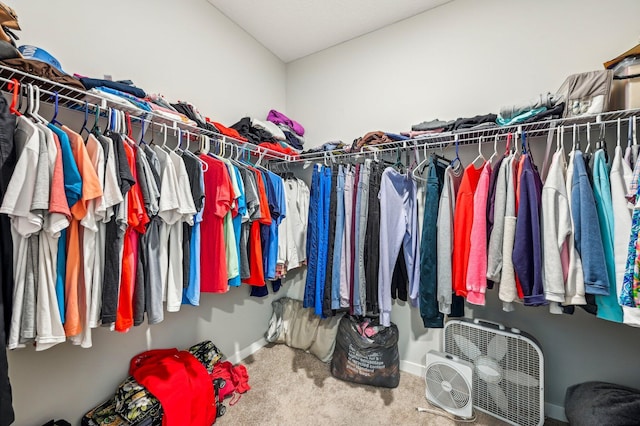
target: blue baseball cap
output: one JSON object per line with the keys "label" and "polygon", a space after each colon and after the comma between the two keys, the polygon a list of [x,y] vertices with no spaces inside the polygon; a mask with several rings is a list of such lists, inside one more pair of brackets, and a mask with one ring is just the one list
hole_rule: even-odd
{"label": "blue baseball cap", "polygon": [[61,66],[59,61],[45,50],[44,49],[29,45],[21,45],[18,49],[25,59],[31,59],[41,61],[47,63],[56,68],[60,71],[64,73]]}

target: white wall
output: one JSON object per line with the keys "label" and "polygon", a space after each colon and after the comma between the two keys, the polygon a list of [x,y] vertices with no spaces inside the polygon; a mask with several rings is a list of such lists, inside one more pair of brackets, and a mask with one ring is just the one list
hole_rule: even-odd
{"label": "white wall", "polygon": [[[226,124],[232,124],[246,114],[264,117],[270,108],[285,109],[285,67],[283,63],[204,0],[139,0],[83,1],[16,0],[6,2],[17,10],[22,28],[20,43],[37,45],[46,49],[60,61],[65,71],[100,77],[109,73],[116,79],[130,79],[149,92],[164,94],[170,100],[189,100],[204,113]],[[65,343],[45,352],[37,353],[31,348],[9,352],[9,363],[17,425],[39,425],[52,418],[65,418],[75,425],[84,413],[112,395],[118,383],[126,377],[130,357],[149,348],[186,347],[205,339],[210,339],[229,356],[262,338],[271,312],[271,297],[258,300],[249,297],[248,287],[244,286],[223,295],[202,295],[201,307],[184,307],[179,313],[167,313],[163,323],[150,327],[145,324],[123,335],[98,328],[94,333],[94,347],[86,350]],[[80,125],[81,112],[61,112],[61,121]]]}
{"label": "white wall", "polygon": [[[457,0],[435,9],[372,33],[288,64],[287,69],[287,113],[305,126],[308,143],[314,146],[335,138],[348,142],[370,130],[400,131],[409,129],[412,124],[436,118],[447,119],[496,112],[501,106],[528,100],[540,93],[555,91],[569,74],[603,68],[601,63],[636,45],[640,32],[636,17],[640,15],[640,2],[629,0],[604,2],[593,0],[542,0],[534,2],[499,0]],[[563,318],[550,317],[544,309],[521,309],[511,315],[503,314],[493,301],[477,315],[510,322],[521,329],[531,331],[541,342],[547,358],[547,401],[562,406],[566,387],[573,383],[596,378],[637,386],[640,381],[639,373],[629,366],[639,347],[635,342],[640,331],[590,318],[580,312],[575,317]],[[401,331],[400,351],[406,367],[423,363],[426,350],[441,346],[441,331],[425,330],[417,311],[402,304],[394,307],[392,318]],[[462,157],[468,161],[475,156],[475,148],[462,148]]]}

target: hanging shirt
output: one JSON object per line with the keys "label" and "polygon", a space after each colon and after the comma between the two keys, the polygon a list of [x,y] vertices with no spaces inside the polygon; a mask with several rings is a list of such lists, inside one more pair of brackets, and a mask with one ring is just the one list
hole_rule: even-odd
{"label": "hanging shirt", "polygon": [[105,158],[102,146],[95,136],[89,135],[86,144],[86,151],[98,180],[102,195],[88,201],[86,208],[86,214],[81,223],[84,228],[82,238],[82,266],[85,285],[84,299],[79,302],[85,304],[85,313],[82,319],[82,331],[75,343],[85,348],[92,347],[90,326],[91,322],[91,309],[92,301],[98,300],[97,295],[102,293],[103,268],[100,266],[104,264],[103,253],[97,244],[103,244],[102,240],[98,241],[98,223],[103,222],[106,215],[106,205],[103,200],[103,194],[105,170]]}
{"label": "hanging shirt", "polygon": [[[557,151],[553,156],[542,192],[541,201],[541,221],[543,252],[543,283],[546,300],[557,305],[565,302],[565,288],[569,274],[568,268],[563,265],[568,262],[569,246],[573,244],[571,214],[566,189],[565,173],[566,167],[565,155],[563,151]],[[554,313],[562,312],[556,309],[550,312]],[[576,273],[582,274],[581,268]],[[565,255],[567,260],[562,260]]]}
{"label": "hanging shirt", "polygon": [[[190,267],[189,282],[187,287],[184,291],[183,298],[183,304],[189,304],[195,306],[199,306],[201,282],[201,228],[202,216],[205,202],[204,197],[204,174],[199,172],[199,183],[200,191],[196,194],[203,193],[202,199],[198,203],[199,209],[194,218],[194,223],[191,235],[190,246],[191,255],[190,262]],[[200,199],[197,196],[195,200]]]}
{"label": "hanging shirt", "polygon": [[40,234],[38,263],[39,267],[38,274],[36,321],[36,351],[45,350],[57,344],[65,341],[65,334],[57,302],[56,288],[58,240],[60,235],[60,231],[69,225],[70,213],[65,194],[61,149],[56,135],[46,127],[42,126],[41,129],[45,131],[47,142],[49,167],[51,182],[49,205],[49,212],[45,215],[43,230]]}
{"label": "hanging shirt", "polygon": [[514,246],[512,257],[515,272],[519,278],[524,297],[524,304],[528,306],[538,306],[547,304],[544,295],[542,276],[542,256],[540,234],[540,210],[542,183],[538,174],[534,168],[529,154],[523,154],[520,189],[520,205],[517,215]]}
{"label": "hanging shirt", "polygon": [[474,194],[478,184],[484,165],[477,169],[472,163],[465,170],[456,199],[456,207],[454,219],[454,237],[452,271],[452,278],[453,288],[456,294],[460,296],[466,297],[467,293],[466,283],[467,267],[469,258],[470,242],[470,236],[473,220],[474,209],[473,208]]}
{"label": "hanging shirt", "polygon": [[614,223],[612,199],[608,168],[604,150],[599,148],[594,155],[593,180],[594,197],[596,204],[597,216],[602,238],[602,242],[606,263],[606,270],[609,282],[609,295],[605,296],[600,295],[596,295],[597,313],[597,317],[615,322],[623,322],[623,312],[618,302],[618,298],[616,286],[616,278],[614,248]]}
{"label": "hanging shirt", "polygon": [[260,227],[270,225],[272,220],[269,208],[269,204],[263,178],[261,172],[254,168],[250,167],[249,170],[253,173],[256,180],[256,187],[258,191],[259,199],[259,219],[255,220],[251,224],[248,242],[248,255],[250,271],[250,276],[243,280],[243,282],[254,286],[265,286],[261,234]]}
{"label": "hanging shirt", "polygon": [[505,205],[504,222],[504,227],[502,243],[502,266],[499,290],[499,298],[503,303],[503,310],[509,312],[514,310],[513,303],[518,296],[515,274],[512,258],[516,227],[516,213],[515,170],[517,165],[518,159],[514,156],[508,164],[506,172],[507,179],[506,184],[507,189]]}
{"label": "hanging shirt", "polygon": [[492,172],[491,163],[486,162],[480,176],[473,200],[473,218],[470,237],[469,262],[467,268],[466,281],[467,297],[467,301],[472,304],[481,305],[485,305],[485,295],[487,284],[486,274],[487,268],[487,227],[486,214],[490,180]]}
{"label": "hanging shirt", "polygon": [[254,173],[247,168],[243,167],[240,171],[245,187],[245,195],[247,207],[247,211],[246,218],[243,218],[241,230],[240,249],[241,280],[243,281],[251,276],[249,260],[249,237],[251,228],[253,222],[261,218],[260,203],[256,180]]}
{"label": "hanging shirt", "polygon": [[575,170],[573,175],[572,184],[571,208],[574,225],[574,239],[577,250],[581,255],[586,292],[592,294],[609,295],[609,286],[602,237],[598,223],[598,219],[593,192],[588,177],[585,163],[582,152],[578,150],[574,154],[574,164]]}
{"label": "hanging shirt", "polygon": [[272,215],[272,222],[270,226],[270,232],[266,278],[269,279],[276,279],[276,268],[278,251],[279,237],[279,231],[282,220],[286,218],[287,213],[286,198],[282,178],[270,172],[269,171],[269,176],[273,184],[275,204],[274,205],[274,211]]}
{"label": "hanging shirt", "polygon": [[495,197],[493,203],[493,207],[492,212],[493,220],[489,236],[489,241],[487,257],[487,279],[495,283],[499,283],[501,279],[502,263],[502,253],[504,233],[506,203],[507,199],[507,191],[510,190],[508,186],[508,173],[511,173],[511,168],[512,156],[510,155],[502,160],[495,183],[494,192]]}
{"label": "hanging shirt", "polygon": [[[115,330],[121,332],[127,332],[133,325],[133,312],[134,290],[138,260],[138,241],[140,234],[144,234],[146,230],[146,225],[149,221],[141,192],[140,185],[134,185],[127,194],[127,228],[124,237],[120,283]],[[137,170],[135,164],[135,155],[134,148],[127,142],[123,143],[126,159],[135,181],[137,182]]]}
{"label": "hanging shirt", "polygon": [[[58,137],[61,148],[61,152],[63,167],[63,173],[65,192],[69,208],[73,207],[82,196],[82,179],[73,155],[69,139],[66,133],[52,124],[47,125],[54,133]],[[60,315],[64,324],[66,315],[65,308],[65,292],[66,270],[66,252],[67,232],[65,228],[61,233],[58,242],[58,246],[56,270],[56,291]]]}
{"label": "hanging shirt", "polygon": [[240,196],[240,191],[236,176],[233,167],[229,161],[225,159],[223,162],[225,164],[232,185],[233,197],[231,210],[225,216],[224,220],[225,244],[225,255],[227,263],[227,270],[229,285],[237,286],[239,276],[240,274],[239,265],[239,261],[236,242],[235,231],[233,224],[233,217],[238,216],[238,205],[237,200]]}
{"label": "hanging shirt", "polygon": [[230,211],[233,198],[233,188],[225,164],[206,155],[199,156],[207,165],[207,169],[204,173],[205,199],[201,229],[201,292],[225,293],[228,288],[228,282],[224,243],[224,217]]}
{"label": "hanging shirt", "polygon": [[[632,171],[629,165],[624,160],[621,147],[616,145],[615,154],[611,165],[610,178],[613,212],[614,234],[614,250],[616,278],[615,276],[616,292],[619,303],[621,294],[625,271],[626,262],[628,251],[629,236],[631,231],[631,217],[633,205],[628,202],[626,196],[628,192],[632,177]],[[624,323],[635,326],[640,326],[640,310],[636,308],[622,305]]]}
{"label": "hanging shirt", "polygon": [[[567,282],[565,290],[565,305],[586,305],[584,278],[582,270],[582,262],[576,246],[573,239],[569,244],[569,269],[567,278]],[[567,195],[570,213],[572,209],[572,192],[575,156],[573,151],[569,153],[569,160],[567,166],[566,175]],[[571,223],[573,236],[575,228],[572,215]]]}
{"label": "hanging shirt", "polygon": [[247,213],[247,208],[244,184],[240,173],[237,167],[232,165],[230,169],[235,177],[236,184],[239,191],[239,196],[236,200],[237,208],[237,213],[232,219],[235,242],[236,255],[238,260],[238,275],[229,280],[229,286],[240,286],[241,282],[241,264],[240,255],[241,232],[243,217],[245,217]]}
{"label": "hanging shirt", "polygon": [[83,140],[79,135],[63,125],[62,130],[67,134],[79,172],[82,178],[82,195],[79,201],[71,207],[72,219],[69,228],[67,239],[67,258],[65,284],[65,331],[68,336],[77,336],[83,329],[82,323],[88,312],[85,300],[86,289],[82,267],[82,240],[80,228],[80,222],[86,215],[89,202],[94,199],[99,198],[102,194],[102,189],[96,172],[92,165]]}

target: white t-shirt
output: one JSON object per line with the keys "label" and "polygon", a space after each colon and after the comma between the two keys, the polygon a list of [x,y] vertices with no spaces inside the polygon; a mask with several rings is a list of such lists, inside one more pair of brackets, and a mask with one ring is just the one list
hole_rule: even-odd
{"label": "white t-shirt", "polygon": [[40,145],[40,135],[35,125],[23,116],[19,116],[16,121],[16,127],[14,138],[18,158],[15,169],[7,188],[0,211],[10,217],[13,242],[14,279],[13,310],[7,347],[13,349],[24,346],[20,341],[20,336],[26,276],[26,267],[28,252],[28,238],[39,231],[43,224],[43,216],[33,213],[31,209],[36,183],[36,171],[38,166]]}

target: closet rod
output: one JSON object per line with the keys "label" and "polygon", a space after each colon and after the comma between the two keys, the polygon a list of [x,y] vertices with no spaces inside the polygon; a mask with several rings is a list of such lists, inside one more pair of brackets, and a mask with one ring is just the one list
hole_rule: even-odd
{"label": "closet rod", "polygon": [[[43,94],[53,96],[57,91],[59,99],[66,101],[58,105],[74,111],[76,109],[63,105],[68,102],[73,102],[83,106],[86,100],[94,109],[98,106],[104,110],[111,108],[117,110],[123,110],[122,106],[115,102],[96,94],[74,88],[34,75],[2,65],[0,65],[0,81],[4,83],[2,90],[9,91],[5,86],[15,78],[21,84],[33,84],[38,86]],[[219,141],[221,139],[227,144],[233,144],[243,147],[252,154],[257,155],[264,154],[265,158],[289,161],[293,158],[291,155],[285,154],[247,142],[171,119],[150,111],[146,111],[133,107],[126,108],[137,112],[131,115],[132,120],[151,122],[161,125],[166,124],[173,129],[181,128],[181,130],[198,135],[203,134]],[[40,100],[49,104],[51,100],[46,96],[41,95]],[[146,119],[152,116],[151,120]]]}
{"label": "closet rod", "polygon": [[506,138],[509,134],[521,136],[523,133],[529,136],[539,137],[553,130],[563,129],[565,133],[572,132],[574,127],[580,131],[590,126],[591,132],[598,131],[600,126],[610,127],[617,124],[620,119],[622,125],[628,126],[628,119],[640,116],[640,109],[630,110],[618,111],[571,119],[561,119],[524,125],[485,129],[479,129],[456,133],[450,132],[431,135],[424,137],[390,142],[382,144],[369,146],[359,151],[347,152],[336,150],[305,154],[301,154],[299,158],[291,160],[292,163],[325,161],[334,158],[342,158],[351,156],[374,155],[398,150],[423,149],[442,149],[455,144],[457,139],[458,146],[470,145],[480,143],[493,143],[496,136],[500,139]]}

